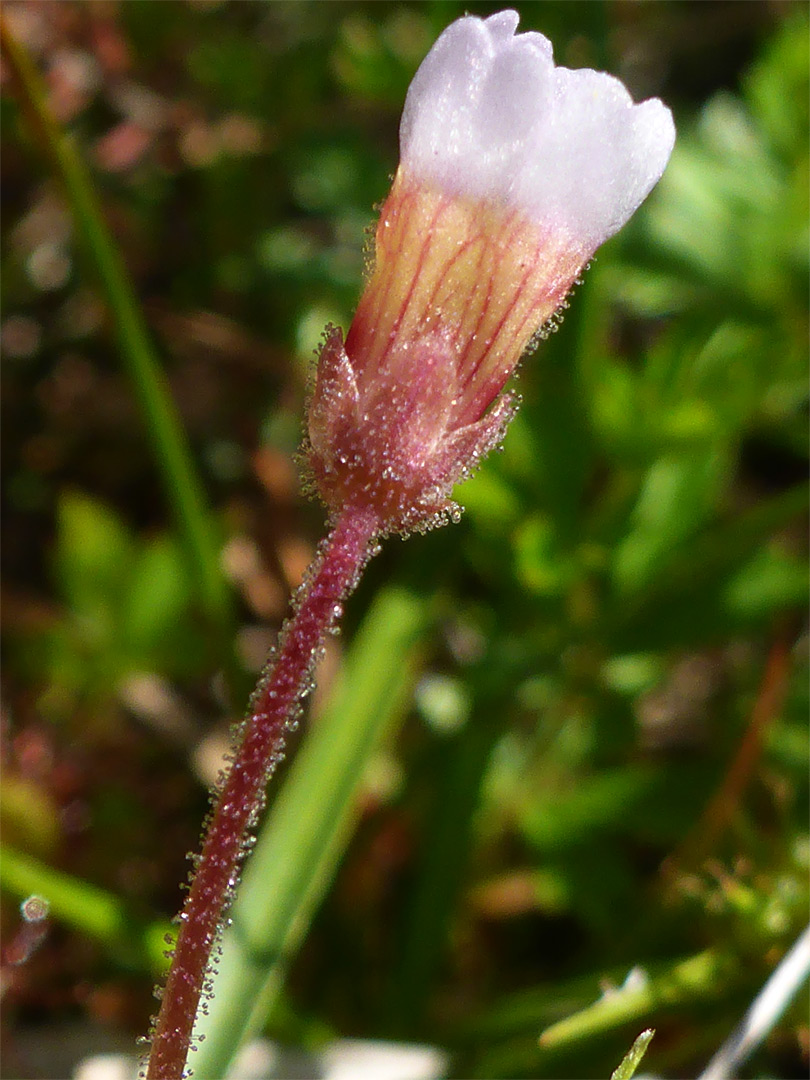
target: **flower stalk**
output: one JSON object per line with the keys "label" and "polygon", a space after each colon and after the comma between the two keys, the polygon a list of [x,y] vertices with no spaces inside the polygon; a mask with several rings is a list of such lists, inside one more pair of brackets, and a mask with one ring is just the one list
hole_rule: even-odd
{"label": "flower stalk", "polygon": [[264,802],[265,785],[283,755],[286,736],[311,685],[312,673],[327,634],[337,626],[344,601],[354,588],[367,561],[376,552],[377,518],[367,510],[348,508],[336,520],[295,599],[293,613],[283,629],[278,646],[254,693],[233,763],[217,795],[194,877],[182,912],[170,970],[153,1034],[147,1080],[180,1080],[184,1075],[194,1022],[200,1003],[210,988],[212,954],[237,883],[239,868]]}

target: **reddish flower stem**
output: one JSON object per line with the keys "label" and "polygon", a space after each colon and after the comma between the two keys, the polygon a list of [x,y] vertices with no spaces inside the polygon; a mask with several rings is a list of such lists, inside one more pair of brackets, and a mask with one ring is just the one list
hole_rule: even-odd
{"label": "reddish flower stem", "polygon": [[341,603],[354,588],[372,551],[379,523],[373,512],[348,508],[339,516],[295,598],[293,614],[282,631],[279,644],[253,696],[243,735],[232,765],[217,795],[194,878],[180,917],[180,927],[155,1029],[147,1073],[148,1080],[182,1080],[196,1014],[210,975],[211,957],[233,894],[248,834],[262,808],[265,786],[282,753],[289,724],[309,688],[312,671],[326,634],[334,627],[342,612]]}

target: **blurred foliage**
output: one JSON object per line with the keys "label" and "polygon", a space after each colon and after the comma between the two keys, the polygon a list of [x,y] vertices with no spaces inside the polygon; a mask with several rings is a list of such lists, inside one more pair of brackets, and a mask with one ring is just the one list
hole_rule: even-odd
{"label": "blurred foliage", "polygon": [[[373,728],[368,685],[381,695],[377,727],[404,710],[398,729],[346,765],[354,782],[332,804],[336,822],[352,797],[356,822],[335,875],[311,854],[314,876],[292,911],[297,952],[286,957],[264,1025],[279,1040],[311,1046],[336,1033],[434,1042],[451,1052],[454,1075],[605,1077],[644,1026],[657,1029],[643,1068],[659,1075],[695,1074],[727,1035],[808,918],[807,556],[808,22],[804,4],[667,3],[522,4],[522,25],[549,33],[562,63],[604,67],[624,77],[637,98],[659,94],[675,109],[679,143],[662,182],[633,222],[597,255],[558,330],[520,370],[523,406],[500,452],[458,494],[468,511],[460,525],[384,549],[348,610],[345,637],[366,661],[344,665],[340,640],[331,643],[321,669],[310,738],[354,692]],[[113,316],[56,177],[4,66],[2,251],[4,712],[3,727],[4,924],[13,937],[23,896],[52,893],[50,933],[22,966],[6,961],[5,1075],[51,1077],[31,1033],[72,1020],[132,1036],[146,1030],[156,947],[173,912],[228,733],[322,530],[321,511],[300,497],[293,464],[311,355],[328,320],[347,326],[362,281],[367,232],[396,162],[396,122],[410,77],[436,34],[466,6],[446,0],[390,4],[347,2],[8,3],[3,13],[44,74],[54,117],[72,133],[140,301],[213,512],[236,615],[237,677],[212,637],[156,448],[113,336]],[[376,593],[394,584],[417,606],[422,642],[397,671],[373,641]],[[806,1074],[806,1010],[794,1004],[744,1075]],[[407,675],[410,706],[396,708]]]}

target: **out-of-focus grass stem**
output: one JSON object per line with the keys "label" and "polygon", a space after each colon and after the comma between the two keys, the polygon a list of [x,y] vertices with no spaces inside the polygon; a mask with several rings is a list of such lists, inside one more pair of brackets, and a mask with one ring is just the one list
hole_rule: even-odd
{"label": "out-of-focus grass stem", "polygon": [[49,109],[45,87],[24,47],[16,40],[5,19],[0,19],[0,34],[5,59],[15,79],[22,106],[64,186],[75,223],[90,256],[112,315],[119,346],[143,414],[164,485],[195,572],[197,592],[211,625],[224,634],[230,622],[228,589],[219,567],[217,548],[202,486],[178,414],[150,340],[143,316],[120,254],[106,224],[89,173],[70,134],[60,128]]}

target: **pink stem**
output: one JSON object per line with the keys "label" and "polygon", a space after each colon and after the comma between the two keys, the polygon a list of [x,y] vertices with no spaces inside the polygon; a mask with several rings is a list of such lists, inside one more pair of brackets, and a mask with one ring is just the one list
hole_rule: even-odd
{"label": "pink stem", "polygon": [[241,743],[214,806],[194,878],[182,911],[174,954],[153,1036],[147,1080],[182,1080],[195,1019],[201,998],[210,983],[211,956],[236,886],[238,873],[249,835],[263,806],[265,785],[281,757],[290,721],[294,719],[310,686],[311,674],[326,635],[342,615],[342,602],[354,588],[372,551],[379,524],[373,512],[348,508],[338,518],[296,596],[292,615],[282,631],[279,644],[254,692]]}

